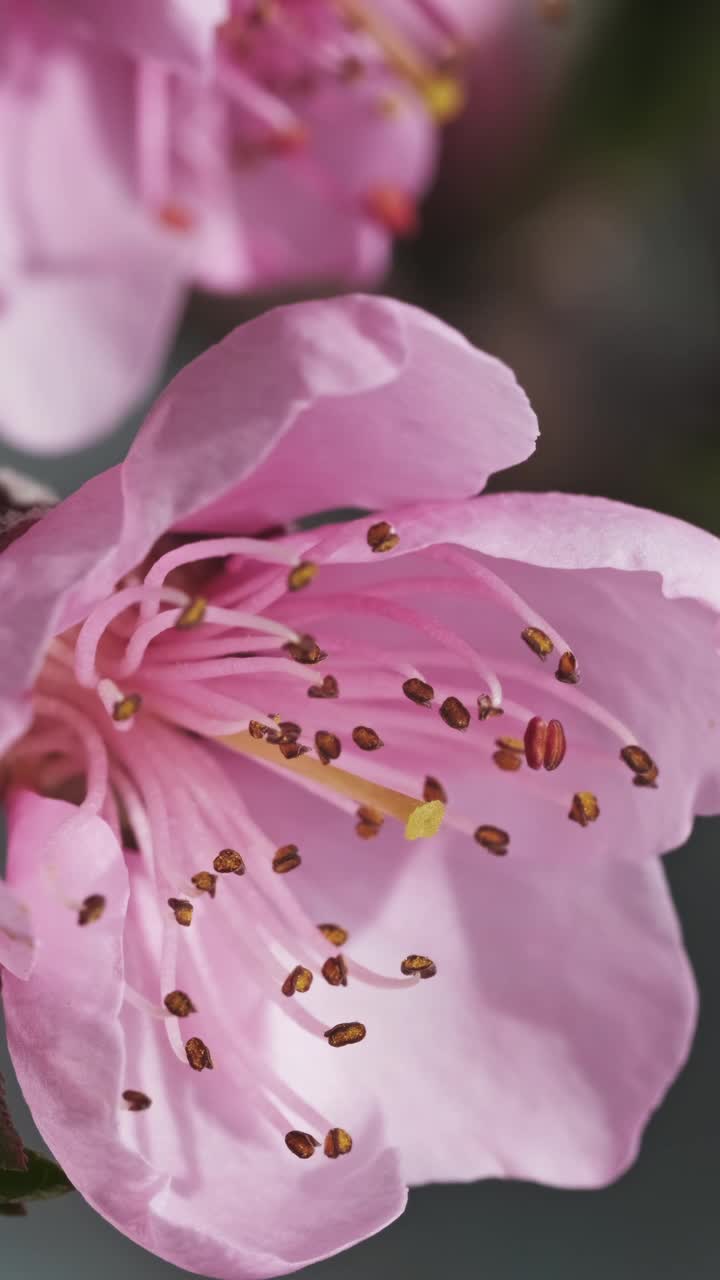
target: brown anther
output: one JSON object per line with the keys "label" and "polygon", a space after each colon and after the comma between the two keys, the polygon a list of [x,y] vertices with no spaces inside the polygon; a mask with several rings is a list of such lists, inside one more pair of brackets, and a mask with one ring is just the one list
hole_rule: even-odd
{"label": "brown anther", "polygon": [[367,542],[373,552],[378,553],[388,552],[396,547],[400,540],[398,535],[390,524],[386,521],[379,521],[371,526],[367,532]]}
{"label": "brown anther", "polygon": [[528,627],[523,630],[521,634],[523,640],[542,661],[545,661],[549,655],[554,649],[554,645],[548,636],[543,631],[536,627]]}
{"label": "brown anther", "polygon": [[571,651],[567,650],[560,657],[555,675],[556,679],[562,683],[573,684],[579,683],[580,679],[580,674],[576,658]]}
{"label": "brown anther", "polygon": [[504,771],[511,772],[519,770],[522,766],[522,757],[517,751],[501,748],[494,752],[492,758],[497,767]]}
{"label": "brown anther", "polygon": [[117,722],[125,722],[133,718],[140,708],[142,701],[141,695],[134,693],[125,696],[116,701],[113,706],[112,717]]}
{"label": "brown anther", "polygon": [[403,692],[408,699],[419,705],[428,706],[434,697],[434,689],[430,684],[416,677],[412,677],[403,682],[402,688]]}
{"label": "brown anther", "polygon": [[496,746],[500,749],[522,754],[524,751],[524,745],[523,740],[516,738],[507,736],[503,736],[496,739]]}
{"label": "brown anther", "polygon": [[455,729],[463,731],[466,730],[470,722],[470,713],[464,705],[457,697],[449,696],[443,702],[439,709],[440,715],[444,722],[449,726]]}
{"label": "brown anther", "polygon": [[412,954],[406,957],[402,962],[400,967],[403,974],[407,976],[418,976],[422,979],[428,979],[436,975],[437,971],[435,963],[428,957],[420,955]]}
{"label": "brown anther", "polygon": [[321,933],[335,946],[341,947],[348,941],[349,935],[347,930],[337,924],[331,923],[322,923],[317,926]]}
{"label": "brown anther", "polygon": [[255,720],[250,720],[248,727],[249,734],[254,740],[259,740],[265,737],[268,732],[267,727]]}
{"label": "brown anther", "polygon": [[635,775],[633,781],[635,785],[655,788],[659,772],[658,768],[649,753],[635,744],[624,747],[620,752],[620,757]]}
{"label": "brown anther", "polygon": [[538,770],[542,767],[544,759],[547,734],[547,723],[539,716],[531,718],[526,729],[524,741],[526,761],[531,769]]}
{"label": "brown anther", "polygon": [[385,819],[384,814],[380,811],[369,806],[362,805],[358,808],[357,815],[358,821],[355,827],[356,834],[364,839],[371,839],[378,835],[381,829]]}
{"label": "brown anther", "polygon": [[301,726],[294,722],[288,721],[281,721],[277,715],[273,715],[269,717],[275,721],[277,727],[274,729],[267,726],[264,730],[264,735],[269,743],[273,745],[284,745],[295,743],[299,737],[302,731]]}
{"label": "brown anther", "polygon": [[190,998],[186,993],[179,990],[175,990],[167,994],[164,998],[164,1004],[167,1010],[173,1015],[179,1018],[184,1018],[195,1012],[196,1009]]}
{"label": "brown anther", "polygon": [[215,898],[217,877],[208,871],[201,871],[191,876],[191,881],[196,888],[201,892],[208,893],[211,898]]}
{"label": "brown anther", "polygon": [[474,840],[489,852],[497,856],[503,856],[507,854],[510,837],[507,832],[495,826],[485,824],[477,828],[474,834]]}
{"label": "brown anther", "polygon": [[142,1091],[132,1089],[128,1089],[122,1092],[122,1099],[128,1104],[128,1110],[132,1112],[139,1112],[147,1110],[152,1104],[150,1097]]}
{"label": "brown anther", "polygon": [[193,905],[186,899],[168,898],[168,905],[173,912],[177,923],[185,927],[189,927],[191,923],[193,915]]}
{"label": "brown anther", "polygon": [[331,675],[326,675],[319,686],[312,686],[307,690],[308,696],[315,698],[337,698],[339,695],[339,688],[338,683],[335,677]]}
{"label": "brown anther", "polygon": [[423,789],[423,800],[427,803],[438,801],[447,805],[447,795],[445,790],[439,780],[429,775],[425,779]]}
{"label": "brown anther", "polygon": [[318,565],[310,561],[301,561],[298,565],[294,566],[289,572],[287,582],[287,586],[290,591],[297,591],[308,585],[315,577],[318,571]]}
{"label": "brown anther", "polygon": [[347,986],[347,967],[343,956],[340,954],[327,958],[323,965],[321,972],[326,981],[332,986]]}
{"label": "brown anther", "polygon": [[489,718],[504,715],[503,709],[494,705],[489,694],[478,695],[477,701],[478,711],[478,720],[483,721]]}
{"label": "brown anther", "polygon": [[231,848],[225,848],[218,853],[213,861],[213,866],[215,871],[220,874],[227,874],[231,873],[241,876],[245,873],[245,863],[240,853]]}
{"label": "brown anther", "polygon": [[179,616],[175,624],[175,629],[190,629],[200,624],[204,619],[206,613],[208,602],[203,596],[197,596],[185,607]]}
{"label": "brown anther", "polygon": [[308,1159],[313,1155],[315,1150],[320,1144],[312,1135],[301,1131],[289,1131],[285,1136],[285,1143],[289,1150],[296,1156],[301,1159]]}
{"label": "brown anther", "polygon": [[323,1033],[332,1047],[342,1047],[360,1042],[366,1035],[366,1027],[358,1021],[337,1024]]}
{"label": "brown anther", "polygon": [[295,759],[309,752],[309,748],[295,741],[282,741],[278,743],[278,748],[282,756],[286,759],[290,760]]}
{"label": "brown anther", "polygon": [[355,727],[352,731],[352,736],[353,740],[358,747],[365,751],[374,751],[382,747],[384,744],[375,730],[369,727],[360,725]]}
{"label": "brown anther", "polygon": [[341,743],[339,738],[334,734],[328,731],[318,730],[315,735],[315,744],[318,755],[323,764],[327,764],[331,761],[337,759],[341,753]]}
{"label": "brown anther", "polygon": [[554,771],[562,762],[566,753],[566,737],[562,723],[556,719],[552,719],[548,722],[543,765],[546,771]]}
{"label": "brown anther", "polygon": [[185,1043],[185,1051],[189,1064],[194,1071],[201,1071],[204,1069],[208,1069],[212,1070],[214,1066],[210,1052],[204,1042],[198,1037],[192,1037]]}
{"label": "brown anther", "polygon": [[296,993],[304,994],[310,989],[313,979],[313,975],[311,971],[303,966],[297,965],[286,978],[283,983],[281,988],[282,992],[286,997],[290,997]]}
{"label": "brown anther", "polygon": [[297,847],[293,843],[280,847],[273,856],[272,865],[274,871],[279,874],[285,874],[291,871],[300,865],[302,860]]}
{"label": "brown anther", "polygon": [[598,818],[600,811],[596,796],[592,793],[585,791],[574,794],[568,817],[583,827],[587,826]]}
{"label": "brown anther", "polygon": [[294,661],[305,665],[315,665],[327,657],[327,653],[320,649],[313,637],[306,635],[301,637],[299,641],[288,641],[282,647]]}
{"label": "brown anther", "polygon": [[106,904],[106,900],[104,896],[97,894],[93,894],[85,898],[78,912],[78,924],[84,926],[100,919],[105,911]]}
{"label": "brown anther", "polygon": [[353,1143],[351,1135],[343,1129],[337,1128],[330,1129],[325,1137],[323,1146],[324,1154],[328,1157],[334,1159],[351,1152]]}

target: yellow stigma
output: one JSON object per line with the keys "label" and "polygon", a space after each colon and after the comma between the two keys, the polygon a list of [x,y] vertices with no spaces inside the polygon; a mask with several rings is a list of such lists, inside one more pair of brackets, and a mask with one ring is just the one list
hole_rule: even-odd
{"label": "yellow stigma", "polygon": [[296,772],[326,790],[331,790],[349,797],[361,805],[368,805],[402,822],[408,839],[427,838],[437,833],[444,815],[445,807],[439,800],[425,803],[402,792],[378,784],[331,764],[325,765],[310,755],[302,755],[292,759],[285,759],[276,746],[263,739],[254,739],[248,731],[221,737],[217,740],[236,752],[271,763],[278,768]]}

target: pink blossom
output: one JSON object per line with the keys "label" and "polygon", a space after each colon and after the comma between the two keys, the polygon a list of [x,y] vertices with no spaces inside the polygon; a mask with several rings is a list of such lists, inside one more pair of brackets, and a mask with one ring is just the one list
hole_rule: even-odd
{"label": "pink blossom", "polygon": [[[676,520],[601,499],[513,493],[474,498],[491,472],[520,462],[534,449],[536,419],[509,371],[429,315],[395,302],[358,296],[279,309],[241,328],[180,373],[158,400],[123,465],[95,478],[12,541],[0,556],[5,661],[0,669],[0,717],[10,789],[8,885],[34,939],[33,972],[4,975],[5,1012],[14,1067],[42,1134],[81,1194],[132,1239],[188,1270],[231,1280],[289,1272],[378,1230],[403,1210],[407,1183],[503,1176],[588,1188],[616,1177],[634,1157],[645,1121],[685,1059],[694,1024],[695,990],[657,854],[685,840],[695,813],[720,809],[717,540]],[[299,516],[341,507],[373,511],[348,523],[300,528]],[[424,821],[437,834],[408,840]]]}
{"label": "pink blossom", "polygon": [[413,233],[417,225],[416,201],[430,182],[436,158],[439,122],[461,107],[459,80],[443,66],[473,31],[481,39],[501,0],[400,0],[368,7],[357,0],[280,0],[274,4],[227,0],[0,0],[3,46],[0,56],[0,172],[4,194],[0,209],[0,332],[4,353],[0,381],[0,434],[15,445],[41,452],[80,446],[111,426],[146,391],[169,345],[189,286],[237,292],[316,280],[373,281],[387,266],[393,235]]}

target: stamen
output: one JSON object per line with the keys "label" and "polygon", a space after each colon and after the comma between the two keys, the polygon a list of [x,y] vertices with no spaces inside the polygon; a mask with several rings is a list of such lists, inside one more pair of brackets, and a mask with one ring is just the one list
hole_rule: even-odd
{"label": "stamen", "polygon": [[395,548],[400,541],[399,536],[387,521],[379,521],[371,526],[367,531],[367,542],[372,551],[376,553],[385,553]]}
{"label": "stamen", "polygon": [[143,1092],[132,1089],[128,1089],[122,1092],[122,1098],[128,1105],[127,1109],[132,1112],[139,1112],[147,1110],[152,1104],[151,1100],[148,1095]]}
{"label": "stamen", "polygon": [[300,637],[300,641],[290,641],[284,644],[283,648],[293,660],[304,665],[315,665],[328,657],[327,653],[321,650],[312,636],[306,635]]}
{"label": "stamen", "polygon": [[231,848],[227,848],[220,851],[213,861],[213,866],[215,871],[220,874],[234,874],[240,876],[244,875],[246,870],[244,861],[240,853]]}
{"label": "stamen", "polygon": [[311,971],[304,966],[298,965],[291,972],[284,981],[281,988],[283,996],[290,997],[296,993],[304,994],[310,989],[313,979],[313,975]]}
{"label": "stamen", "polygon": [[100,919],[104,913],[106,905],[106,900],[104,896],[97,894],[93,894],[85,898],[78,912],[78,925],[85,926]]}
{"label": "stamen", "polygon": [[142,703],[142,699],[140,695],[136,693],[123,696],[114,703],[112,713],[113,719],[118,722],[126,722],[132,719],[137,713]]}
{"label": "stamen", "polygon": [[192,1069],[199,1072],[205,1069],[213,1070],[214,1066],[210,1051],[203,1041],[198,1037],[192,1037],[185,1043],[185,1050],[188,1062]]}
{"label": "stamen", "polygon": [[174,625],[176,630],[185,630],[193,628],[202,623],[205,617],[208,605],[208,601],[203,596],[197,596],[182,610]]}
{"label": "stamen", "polygon": [[620,757],[635,775],[633,781],[635,785],[655,788],[659,770],[652,758],[646,750],[634,744],[621,748]]}
{"label": "stamen", "polygon": [[449,696],[443,702],[440,708],[440,715],[444,722],[449,726],[462,731],[466,730],[470,722],[470,713],[461,701],[457,698],[453,696]]}
{"label": "stamen", "polygon": [[555,678],[562,683],[573,684],[577,684],[580,680],[580,674],[576,658],[572,652],[568,650],[561,655],[555,675]]}
{"label": "stamen", "polygon": [[568,814],[569,818],[584,827],[598,819],[600,811],[596,796],[592,793],[586,791],[576,793],[573,797],[571,808]]}
{"label": "stamen", "polygon": [[360,806],[357,812],[358,821],[355,827],[356,834],[364,839],[371,839],[378,835],[384,822],[384,816],[382,812],[369,806]]}
{"label": "stamen", "polygon": [[328,940],[333,945],[339,947],[343,946],[348,941],[349,935],[348,931],[336,924],[332,923],[323,923],[316,926],[319,930]]}
{"label": "stamen", "polygon": [[496,739],[496,745],[499,749],[521,754],[524,752],[524,743],[522,739],[508,736],[502,736]]}
{"label": "stamen", "polygon": [[524,629],[521,634],[523,640],[542,661],[545,661],[554,648],[553,642],[547,634],[539,628],[532,626]]}
{"label": "stamen", "polygon": [[310,561],[302,561],[290,570],[287,581],[288,590],[295,592],[307,586],[316,577],[318,570],[318,565]]}
{"label": "stamen", "polygon": [[413,810],[407,821],[405,829],[405,837],[410,840],[421,838],[427,838],[437,833],[444,817],[445,807],[438,799],[419,806]]}
{"label": "stamen", "polygon": [[310,687],[307,691],[308,696],[315,698],[337,698],[339,694],[338,682],[334,676],[330,675],[325,675],[320,685]]}
{"label": "stamen", "polygon": [[198,890],[203,893],[207,893],[211,898],[215,898],[217,877],[208,871],[201,871],[191,876],[191,881]]}
{"label": "stamen", "polygon": [[324,962],[321,972],[327,983],[332,986],[347,986],[347,967],[344,957],[339,954],[329,958]]}
{"label": "stamen", "polygon": [[406,957],[402,962],[400,967],[403,974],[409,976],[418,976],[422,979],[428,979],[436,975],[437,969],[433,961],[428,957],[420,955],[412,954]]}
{"label": "stamen", "polygon": [[485,693],[477,697],[478,715],[478,720],[483,721],[489,718],[503,715],[504,713],[502,708],[493,704],[493,702],[489,694]]}
{"label": "stamen", "polygon": [[384,744],[375,730],[367,726],[360,725],[355,727],[352,731],[352,737],[354,742],[361,750],[369,752],[381,748]]}
{"label": "stamen", "polygon": [[[411,195],[401,188],[391,184],[372,187],[366,192],[363,203],[366,213],[397,237],[409,237],[418,233],[420,226],[417,204]],[[381,522],[381,526],[372,526],[388,528],[388,534],[380,540],[378,545],[369,544],[374,552],[382,552],[391,551],[399,542],[399,537],[386,522]],[[393,100],[388,101],[394,105]]]}
{"label": "stamen", "polygon": [[359,1020],[337,1024],[323,1033],[331,1047],[342,1047],[360,1042],[366,1037],[366,1027]]}
{"label": "stamen", "polygon": [[548,723],[538,716],[534,716],[529,722],[524,737],[525,754],[528,765],[535,770],[542,768],[548,771],[553,771],[562,763],[566,752],[566,740],[564,730],[560,721],[553,719]]}
{"label": "stamen", "polygon": [[184,1018],[197,1011],[189,996],[184,991],[176,990],[167,994],[164,998],[164,1004],[169,1013],[179,1018]]}
{"label": "stamen", "polygon": [[522,766],[522,756],[513,749],[501,748],[494,752],[492,758],[497,767],[503,771],[510,772],[519,770]]}
{"label": "stamen", "polygon": [[433,687],[429,683],[414,677],[405,681],[402,686],[403,692],[407,698],[417,704],[426,706],[430,704],[435,695]]}
{"label": "stamen", "polygon": [[284,1140],[287,1147],[294,1155],[301,1159],[308,1159],[313,1155],[315,1150],[320,1144],[312,1135],[301,1131],[294,1130],[287,1133]]}
{"label": "stamen", "polygon": [[426,803],[430,803],[434,801],[438,801],[444,805],[447,805],[447,795],[445,790],[441,783],[434,777],[428,775],[425,779],[423,790],[423,798]]}
{"label": "stamen", "polygon": [[341,743],[339,738],[334,734],[328,731],[318,730],[315,735],[315,744],[319,757],[324,764],[328,764],[331,760],[335,760],[341,755]]}
{"label": "stamen", "polygon": [[323,1146],[324,1154],[328,1157],[334,1159],[349,1153],[352,1149],[353,1142],[349,1133],[343,1129],[339,1128],[332,1128],[326,1135]]}
{"label": "stamen", "polygon": [[301,865],[302,860],[297,847],[291,843],[278,849],[274,855],[272,861],[272,869],[278,874],[286,874]]}
{"label": "stamen", "polygon": [[193,913],[193,905],[186,899],[168,898],[168,905],[173,912],[177,923],[182,926],[189,927],[192,921]]}
{"label": "stamen", "polygon": [[74,663],[77,682],[84,688],[93,688],[99,679],[95,663],[98,645],[105,631],[112,621],[131,606],[139,604],[152,608],[164,602],[185,607],[188,603],[187,593],[168,587],[157,587],[151,590],[145,585],[133,585],[114,593],[95,607],[88,616],[80,629],[75,646]]}
{"label": "stamen", "polygon": [[486,824],[477,828],[474,834],[474,840],[489,852],[497,856],[507,855],[510,837],[507,832],[495,826]]}

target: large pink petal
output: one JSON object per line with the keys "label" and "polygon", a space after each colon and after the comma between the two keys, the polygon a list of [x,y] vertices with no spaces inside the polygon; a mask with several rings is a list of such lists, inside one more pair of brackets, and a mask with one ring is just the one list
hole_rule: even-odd
{"label": "large pink petal", "polygon": [[34,964],[35,944],[34,940],[32,918],[26,905],[4,881],[0,880],[0,969],[3,967],[23,980],[28,977]]}
{"label": "large pink petal", "polygon": [[[348,817],[288,782],[279,801],[279,781],[244,761],[227,765],[256,817],[273,836],[291,832],[305,858],[293,884],[311,919],[337,920],[350,931],[348,989],[324,989],[328,1010],[350,1010],[368,1026],[362,1057],[347,1053],[347,1075],[358,1092],[379,1080],[387,1119],[409,1181],[462,1180],[488,1176],[521,1177],[558,1185],[591,1187],[617,1177],[635,1157],[642,1129],[684,1061],[693,1032],[696,1001],[692,977],[662,869],[655,861],[641,866],[625,860],[582,859],[573,865],[535,865],[494,858],[467,839],[450,833],[410,844],[390,819],[375,841],[357,841]],[[353,978],[352,959],[396,977],[402,957],[413,952],[431,956],[438,976],[407,991],[377,991]],[[309,1098],[326,1098],[331,1087],[318,1064],[297,1053],[295,1086]]]}
{"label": "large pink petal", "polygon": [[[172,1057],[163,1023],[124,1004],[124,947],[135,982],[148,981],[146,950],[162,927],[149,908],[154,928],[145,936],[141,924],[145,873],[138,859],[133,875],[132,910],[123,936],[128,879],[122,857],[107,825],[64,804],[24,794],[11,814],[10,877],[30,897],[41,943],[37,968],[28,984],[8,979],[5,991],[9,1043],[17,1075],[41,1133],[75,1185],[94,1207],[134,1240],[183,1268],[229,1280],[270,1276],[293,1270],[349,1245],[384,1226],[401,1211],[406,1197],[395,1157],[370,1130],[352,1160],[333,1162],[318,1158],[309,1169],[286,1152],[280,1133],[272,1143],[252,1107],[252,1089],[263,1082],[245,1079],[223,1044],[213,1045],[216,1071],[198,1075]],[[90,892],[105,894],[108,904],[103,918],[79,929],[72,905]],[[137,1114],[122,1109],[121,1095],[126,1088],[140,1089],[152,1098],[151,1110]],[[198,1003],[210,1004],[210,992],[199,993]]]}
{"label": "large pink petal", "polygon": [[80,33],[126,50],[137,56],[152,58],[183,69],[200,69],[207,65],[214,50],[216,25],[224,20],[229,9],[228,0],[150,0],[104,0],[100,6],[93,0],[39,0],[50,15],[70,24]]}

